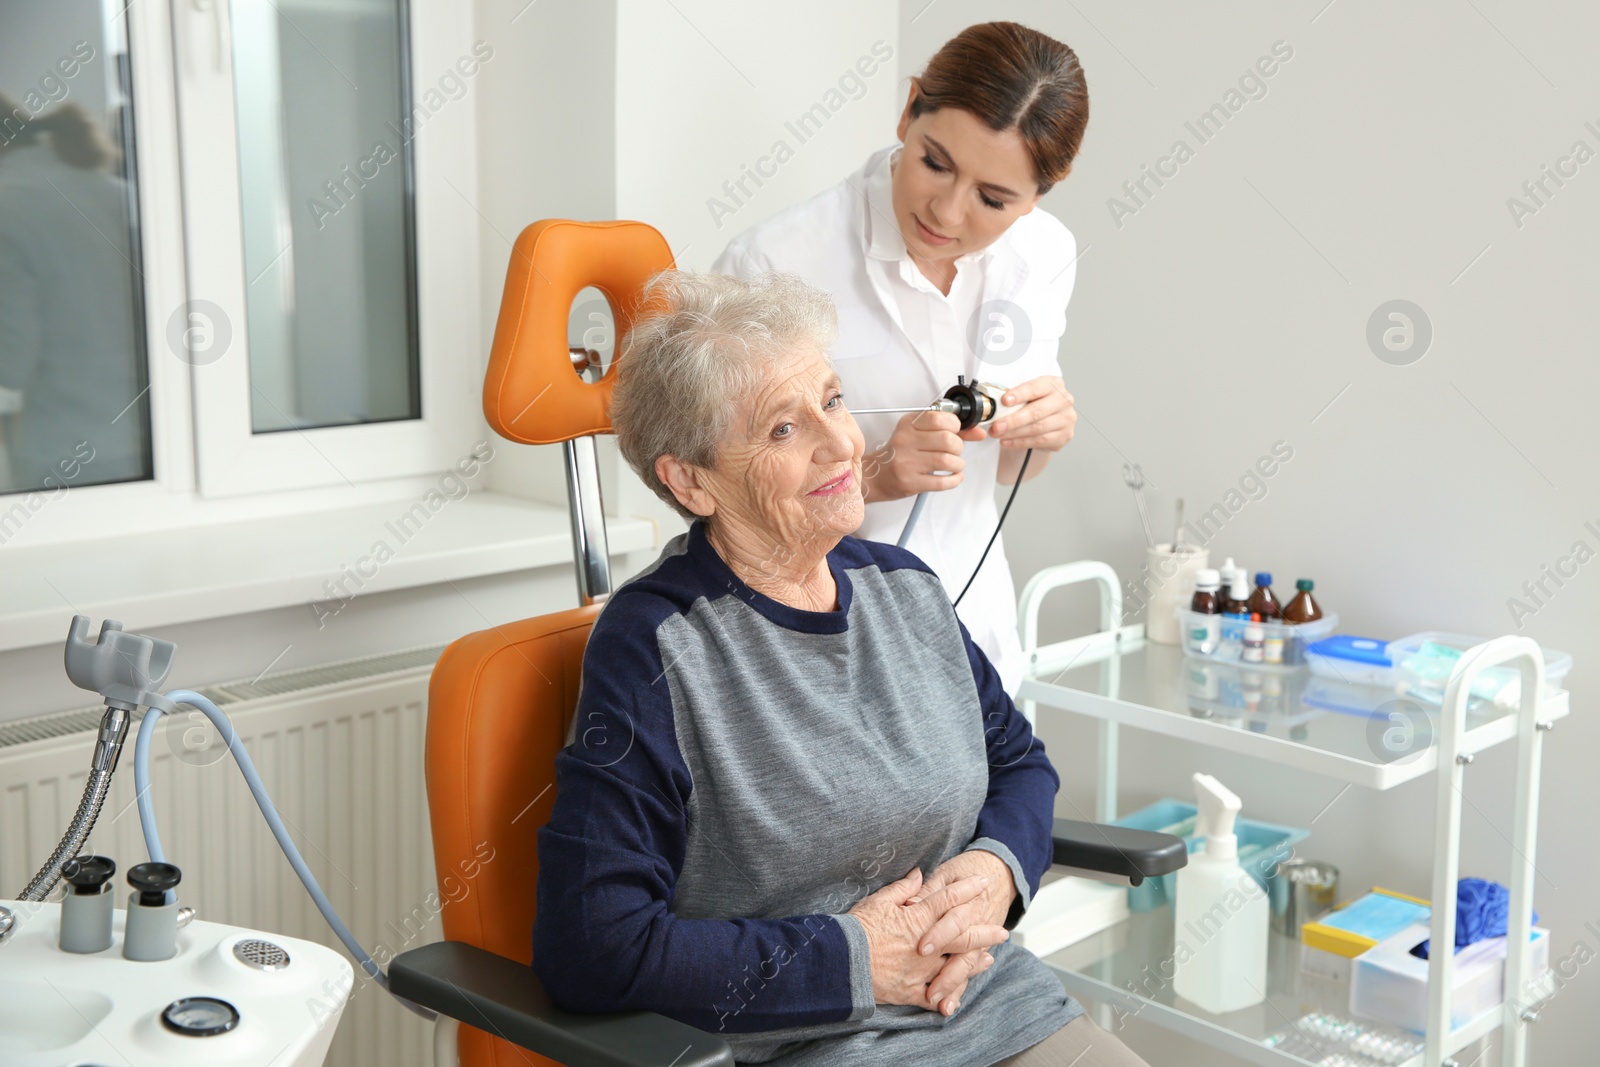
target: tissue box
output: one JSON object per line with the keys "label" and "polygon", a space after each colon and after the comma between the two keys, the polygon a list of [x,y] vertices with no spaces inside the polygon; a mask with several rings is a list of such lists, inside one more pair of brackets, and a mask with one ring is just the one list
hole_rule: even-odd
{"label": "tissue box", "polygon": [[1375,947],[1388,938],[1417,923],[1426,924],[1431,916],[1429,902],[1376,886],[1369,892],[1342,905],[1318,919],[1304,924],[1301,929],[1301,968],[1307,973],[1344,982],[1350,978],[1350,961]]}
{"label": "tissue box", "polygon": [[[1410,955],[1410,950],[1430,936],[1427,924],[1418,922],[1387,939],[1352,960],[1349,1007],[1352,1014],[1389,1023],[1420,1034],[1426,1027],[1429,961]],[[1453,973],[1452,1030],[1503,1003],[1507,937],[1478,941],[1456,953]],[[1539,975],[1548,969],[1549,951],[1548,930],[1535,927],[1532,932],[1532,975]]]}

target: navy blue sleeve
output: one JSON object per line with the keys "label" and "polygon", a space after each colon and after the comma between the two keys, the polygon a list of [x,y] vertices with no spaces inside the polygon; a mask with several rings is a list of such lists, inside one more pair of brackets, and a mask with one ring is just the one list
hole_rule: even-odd
{"label": "navy blue sleeve", "polygon": [[538,833],[539,872],[532,966],[555,1004],[577,1012],[653,1011],[707,1031],[748,1032],[863,1018],[874,1013],[865,931],[854,917],[820,914],[778,919],[679,919],[670,910],[687,845],[686,805],[693,785],[677,745],[671,699],[656,641],[655,628],[671,609],[661,598],[620,590],[595,625],[584,664],[574,741],[556,757],[557,792],[550,821]]}
{"label": "navy blue sleeve", "polygon": [[1028,722],[1006,692],[995,669],[962,624],[961,630],[977,687],[983,719],[986,755],[989,767],[989,784],[985,803],[979,813],[974,840],[967,846],[994,852],[1011,868],[1018,892],[1004,926],[1013,928],[1026,910],[1044,874],[1053,863],[1052,822],[1059,777]]}

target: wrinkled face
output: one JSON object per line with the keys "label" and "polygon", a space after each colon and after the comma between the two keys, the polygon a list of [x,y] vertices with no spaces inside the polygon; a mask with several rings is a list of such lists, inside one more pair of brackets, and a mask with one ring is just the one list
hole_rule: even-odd
{"label": "wrinkled face", "polygon": [[966,110],[947,106],[912,120],[908,104],[899,123],[898,136],[905,145],[892,177],[893,201],[897,224],[910,253],[926,260],[944,260],[984,249],[1039,202],[1037,179],[1024,140],[1015,128],[997,133]]}
{"label": "wrinkled face", "polygon": [[713,522],[720,536],[794,547],[825,545],[824,551],[859,526],[865,514],[861,484],[864,438],[843,399],[839,378],[821,354],[807,348],[773,365],[770,376],[734,417],[713,470],[698,472],[698,478],[715,506]]}

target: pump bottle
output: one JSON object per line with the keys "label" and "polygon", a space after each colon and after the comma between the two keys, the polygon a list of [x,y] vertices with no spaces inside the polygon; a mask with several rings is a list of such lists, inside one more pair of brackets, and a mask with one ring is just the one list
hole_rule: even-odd
{"label": "pump bottle", "polygon": [[1210,1014],[1223,1014],[1258,1004],[1265,1000],[1270,906],[1263,888],[1238,864],[1235,824],[1241,805],[1239,798],[1210,775],[1197,773],[1193,776],[1198,804],[1197,831],[1205,836],[1204,844],[1178,873],[1175,908],[1174,990]]}

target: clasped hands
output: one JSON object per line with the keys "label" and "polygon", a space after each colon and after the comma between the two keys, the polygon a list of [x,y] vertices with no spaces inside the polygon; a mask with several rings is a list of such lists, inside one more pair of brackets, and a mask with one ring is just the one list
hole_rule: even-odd
{"label": "clasped hands", "polygon": [[988,950],[1010,938],[1003,925],[1015,895],[1015,884],[1008,865],[993,853],[975,849],[953,856],[924,880],[920,867],[860,901],[850,911],[864,927],[869,944],[874,996],[877,1003],[914,1005],[950,1016],[958,1009],[970,979],[990,968],[995,960]]}

